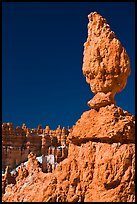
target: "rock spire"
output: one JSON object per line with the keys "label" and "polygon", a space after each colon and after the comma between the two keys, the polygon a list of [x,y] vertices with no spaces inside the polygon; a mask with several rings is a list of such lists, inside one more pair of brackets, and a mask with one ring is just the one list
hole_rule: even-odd
{"label": "rock spire", "polygon": [[115,104],[114,97],[116,93],[121,91],[126,85],[128,77],[130,73],[130,61],[125,49],[122,46],[120,42],[113,31],[111,31],[110,27],[107,23],[106,19],[96,12],[93,12],[88,15],[89,22],[88,25],[88,35],[87,40],[84,44],[84,49],[83,68],[82,66],[83,73],[86,78],[87,83],[89,83],[91,90],[95,95],[93,99],[88,102],[89,106],[94,109],[98,109],[101,107],[111,104]]}
{"label": "rock spire", "polygon": [[[68,146],[68,156],[56,166],[58,167],[50,173],[50,171],[46,174],[41,171],[38,166],[34,154],[29,160],[27,168],[28,172],[27,177],[23,179],[25,180],[19,179],[15,185],[10,185],[6,186],[3,198],[3,202],[88,202],[135,202],[135,117],[128,112],[123,110],[115,105],[114,97],[116,93],[124,88],[130,72],[130,64],[128,56],[125,50],[110,28],[105,19],[96,12],[89,14],[88,35],[87,41],[84,46],[84,57],[83,72],[86,77],[87,82],[89,83],[92,91],[95,95],[89,104],[92,109],[85,112],[81,115],[81,117],[71,129],[67,138]],[[62,130],[58,126],[57,131],[59,140],[64,143],[66,131],[64,127]],[[63,137],[61,139],[60,137],[61,132]],[[3,186],[6,185],[3,181]]]}

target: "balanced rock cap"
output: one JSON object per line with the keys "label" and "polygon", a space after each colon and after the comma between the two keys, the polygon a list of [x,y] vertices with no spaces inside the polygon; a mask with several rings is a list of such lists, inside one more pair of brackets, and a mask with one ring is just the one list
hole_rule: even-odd
{"label": "balanced rock cap", "polygon": [[[109,98],[114,98],[114,95],[118,92],[122,91],[126,85],[128,76],[129,76],[130,72],[130,61],[127,53],[124,47],[123,47],[113,31],[111,31],[110,27],[107,23],[106,19],[96,12],[93,12],[88,15],[89,22],[88,25],[88,35],[87,40],[84,44],[84,48],[83,67],[82,66],[83,73],[86,78],[87,83],[91,84],[90,85],[91,91],[95,94],[102,92],[105,94],[110,93],[108,94],[112,96]],[[114,99],[112,99],[112,103],[114,103]]]}

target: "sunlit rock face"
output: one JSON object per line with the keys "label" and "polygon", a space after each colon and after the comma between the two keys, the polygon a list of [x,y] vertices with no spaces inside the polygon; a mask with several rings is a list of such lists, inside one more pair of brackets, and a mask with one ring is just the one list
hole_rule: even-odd
{"label": "sunlit rock face", "polygon": [[72,141],[76,144],[84,142],[84,143],[90,140],[93,141],[105,142],[110,143],[118,142],[123,143],[134,143],[135,141],[135,117],[128,112],[123,110],[119,107],[118,107],[113,104],[111,105],[107,105],[106,107],[102,107],[97,111],[93,109],[90,110],[83,113],[81,117],[76,123],[77,124],[73,127],[73,131],[69,134],[68,140]]}
{"label": "sunlit rock face", "polygon": [[34,158],[29,158],[30,163],[26,168],[28,172],[23,179],[19,175],[16,184],[6,186],[3,201],[18,202],[103,202],[135,202],[135,121],[135,117],[128,112],[123,110],[115,105],[114,95],[123,89],[126,84],[127,78],[130,72],[130,65],[128,56],[125,50],[102,16],[96,12],[89,14],[88,34],[88,38],[84,48],[84,56],[83,71],[87,81],[90,85],[92,92],[96,94],[89,104],[92,109],[83,113],[80,118],[73,127],[70,132],[67,139],[69,145],[68,152],[68,157],[58,164],[57,168],[51,173],[43,173]]}
{"label": "sunlit rock face", "polygon": [[[84,45],[84,50],[83,67],[82,69],[87,81],[90,85],[91,90],[95,94],[102,92],[105,94],[108,94],[112,97],[109,97],[110,101],[109,103],[115,103],[114,99],[114,95],[125,87],[128,77],[130,73],[130,61],[125,49],[122,46],[120,42],[113,31],[111,31],[110,27],[107,23],[106,19],[96,12],[88,14],[89,23],[88,24],[88,35],[87,40]],[[94,109],[94,106],[90,101],[89,106]],[[102,102],[100,106],[105,106]],[[100,95],[97,96],[100,97]]]}

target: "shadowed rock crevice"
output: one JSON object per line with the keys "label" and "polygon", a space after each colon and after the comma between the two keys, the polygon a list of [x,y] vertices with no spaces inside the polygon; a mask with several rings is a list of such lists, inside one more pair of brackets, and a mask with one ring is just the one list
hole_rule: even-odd
{"label": "shadowed rock crevice", "polygon": [[107,184],[108,183],[104,183],[104,186],[107,190],[112,189],[113,189],[119,186],[120,182],[119,180],[116,180],[112,182]]}
{"label": "shadowed rock crevice", "polygon": [[[71,139],[72,143],[78,146],[81,146],[81,144],[84,144],[90,141],[95,142],[106,143],[110,144],[117,143],[120,145],[125,144],[135,144],[135,142],[131,140],[127,140],[129,141],[125,140],[124,142],[124,140],[120,142],[119,140],[115,140],[114,138],[114,140],[107,138],[109,137],[104,138],[106,137],[102,138],[92,138],[78,139],[77,138],[75,139],[76,138],[72,139],[74,138]],[[78,135],[77,137],[79,137]]]}

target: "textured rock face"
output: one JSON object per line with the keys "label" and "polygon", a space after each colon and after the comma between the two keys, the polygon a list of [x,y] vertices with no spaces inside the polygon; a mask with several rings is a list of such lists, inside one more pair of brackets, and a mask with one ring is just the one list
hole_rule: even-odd
{"label": "textured rock face", "polygon": [[28,154],[31,150],[32,151],[37,154],[38,157],[41,153],[41,145],[42,141],[41,137],[37,136],[33,137],[32,136],[28,137],[21,135],[15,135],[10,137],[9,135],[5,136],[2,135],[2,162],[3,168],[4,170],[6,166],[9,166],[10,168],[14,168],[21,163],[27,160]]}
{"label": "textured rock face", "polygon": [[[3,197],[3,201],[17,202],[34,202],[32,201],[39,202],[88,202],[131,202],[135,201],[135,194],[134,190],[135,186],[134,182],[135,176],[135,148],[134,144],[124,144],[116,143],[110,144],[90,141],[84,144],[83,143],[79,146],[73,144],[73,143],[69,145],[69,153],[68,158],[61,162],[53,173],[49,173],[45,174],[38,169],[40,168],[35,166],[34,170],[30,170],[33,165],[30,161],[27,168],[29,173],[26,178],[18,180],[17,184],[13,186],[6,186],[6,192]],[[35,159],[33,162],[35,163]]]}
{"label": "textured rock face", "polygon": [[15,184],[16,183],[14,175],[11,175],[9,167],[7,165],[4,176],[2,176],[2,194],[6,193],[5,192],[5,187],[9,184]]}
{"label": "textured rock face", "polygon": [[105,107],[100,108],[99,111],[94,110],[94,109],[84,112],[79,120],[77,121],[76,126],[73,127],[73,131],[69,134],[68,141],[69,139],[73,141],[73,143],[77,144],[91,140],[93,141],[97,141],[110,143],[117,142],[126,143],[135,142],[135,117],[128,112],[127,111],[123,111],[120,107],[116,107],[116,106],[112,104]]}
{"label": "textured rock face", "polygon": [[99,110],[100,107],[102,107],[113,104],[116,104],[116,102],[114,98],[115,97],[113,97],[111,92],[109,92],[106,94],[102,92],[98,92],[93,98],[94,99],[91,99],[88,103],[88,104],[92,109]]}
{"label": "textured rock face", "polygon": [[28,149],[26,147],[26,140],[25,133],[22,128],[18,127],[14,128],[14,125],[11,123],[3,123],[2,126],[2,166],[4,170],[6,166],[10,166],[8,167],[13,168],[17,165],[21,163],[21,161],[25,161],[27,158],[28,153]]}
{"label": "textured rock face", "polygon": [[69,142],[69,147],[68,158],[59,163],[56,169],[51,173],[43,173],[41,167],[34,154],[30,154],[28,157],[28,165],[25,167],[22,166],[18,171],[16,179],[16,183],[9,181],[9,178],[7,184],[3,178],[3,201],[16,202],[92,202],[135,202],[135,182],[134,184],[135,176],[135,146],[134,142],[135,132],[135,117],[126,111],[124,111],[120,108],[113,105],[108,105],[101,108],[97,111],[93,109],[84,113],[73,128],[68,138]]}
{"label": "textured rock face", "polygon": [[3,123],[2,126],[2,167],[4,170],[6,166],[9,166],[10,168],[14,168],[18,165],[27,160],[29,152],[33,152],[34,153],[38,156],[42,155],[40,154],[47,155],[48,153],[48,148],[52,145],[56,147],[60,145],[63,145],[67,143],[66,141],[69,131],[63,127],[62,130],[59,126],[56,130],[50,130],[50,127],[48,126],[44,129],[39,125],[37,129],[33,129],[27,128],[25,124],[22,125],[22,127],[17,126],[15,129],[13,123]]}
{"label": "textured rock face", "polygon": [[100,92],[107,93],[111,92],[113,98],[115,94],[120,91],[125,87],[127,80],[128,75],[129,77],[130,71],[130,61],[125,49],[122,46],[120,42],[117,38],[113,31],[111,31],[110,27],[107,23],[106,19],[104,19],[101,15],[96,12],[92,13],[88,15],[89,20],[88,27],[88,37],[86,42],[84,46],[83,71],[84,74],[86,78],[86,80],[90,85],[92,92],[96,94],[96,93]]}

